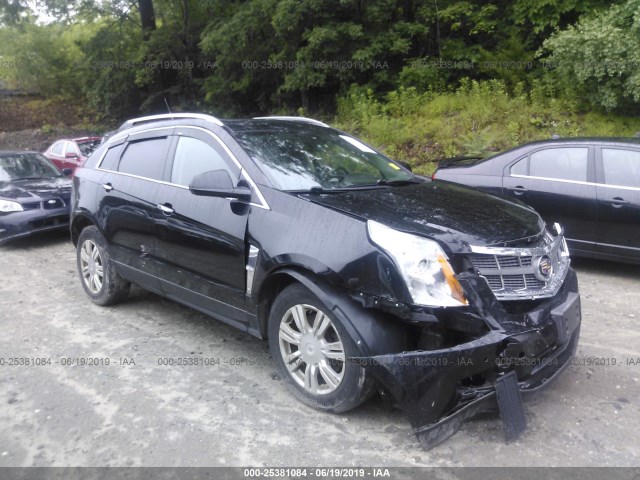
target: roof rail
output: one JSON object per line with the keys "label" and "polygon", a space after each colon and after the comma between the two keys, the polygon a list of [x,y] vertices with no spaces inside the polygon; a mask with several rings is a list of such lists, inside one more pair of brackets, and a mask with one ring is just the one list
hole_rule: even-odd
{"label": "roof rail", "polygon": [[329,125],[314,119],[304,117],[286,116],[270,116],[266,117],[254,117],[254,120],[275,120],[296,121],[303,122],[325,127],[329,128]]}
{"label": "roof rail", "polygon": [[157,121],[179,119],[197,119],[211,122],[219,126],[223,126],[223,123],[217,118],[206,114],[190,113],[175,113],[171,114],[164,114],[142,117],[128,120],[119,127],[117,131],[120,131],[131,128],[139,124],[147,123]]}

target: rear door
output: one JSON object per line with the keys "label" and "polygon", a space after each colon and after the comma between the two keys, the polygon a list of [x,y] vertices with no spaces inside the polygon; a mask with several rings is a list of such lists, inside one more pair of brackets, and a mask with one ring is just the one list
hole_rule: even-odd
{"label": "rear door", "polygon": [[154,217],[157,207],[154,201],[162,184],[173,128],[164,128],[140,133],[129,136],[126,142],[111,147],[102,159],[99,169],[105,172],[99,192],[99,214],[105,236],[110,245],[111,258],[118,264],[118,268],[128,279],[140,284],[153,291],[161,292],[157,274],[155,254],[155,226]]}
{"label": "rear door", "polygon": [[597,170],[598,182],[597,189],[598,231],[596,251],[601,254],[610,255],[614,259],[628,258],[640,261],[640,149],[616,147],[598,147],[597,156]]}
{"label": "rear door", "polygon": [[187,187],[196,175],[213,170],[226,170],[235,184],[241,181],[241,171],[219,139],[205,130],[195,128],[177,127],[167,170],[167,184],[160,189],[156,200],[158,207],[156,211],[157,252],[159,273],[163,290],[168,295],[231,323],[246,324],[248,320],[244,310],[245,304],[246,252],[245,239],[249,206],[229,199],[194,195]]}
{"label": "rear door", "polygon": [[516,198],[528,204],[538,211],[548,224],[558,222],[564,227],[567,240],[572,251],[592,252],[595,246],[597,225],[594,148],[587,145],[573,145],[569,146],[540,148],[518,159],[506,167],[503,182],[503,188],[506,195]]}

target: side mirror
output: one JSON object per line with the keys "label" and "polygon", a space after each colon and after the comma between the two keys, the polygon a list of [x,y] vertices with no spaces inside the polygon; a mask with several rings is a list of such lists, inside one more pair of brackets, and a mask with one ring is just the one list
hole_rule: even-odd
{"label": "side mirror", "polygon": [[74,170],[70,168],[63,168],[62,171],[63,175],[67,176],[71,176],[74,172]]}
{"label": "side mirror", "polygon": [[65,158],[72,158],[77,159],[78,157],[78,153],[68,152],[65,154]]}
{"label": "side mirror", "polygon": [[237,200],[245,200],[247,201],[251,199],[251,189],[244,187],[234,187],[232,180],[229,174],[226,170],[215,170],[202,173],[194,178],[189,186],[189,190],[195,195],[216,197],[229,198]]}

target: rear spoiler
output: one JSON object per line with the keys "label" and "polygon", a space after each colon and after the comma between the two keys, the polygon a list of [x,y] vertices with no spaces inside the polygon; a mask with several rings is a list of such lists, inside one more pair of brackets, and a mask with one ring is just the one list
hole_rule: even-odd
{"label": "rear spoiler", "polygon": [[479,160],[483,160],[483,157],[475,156],[456,156],[458,157],[453,157],[439,160],[437,164],[437,168],[446,168],[452,166],[470,166],[474,164]]}

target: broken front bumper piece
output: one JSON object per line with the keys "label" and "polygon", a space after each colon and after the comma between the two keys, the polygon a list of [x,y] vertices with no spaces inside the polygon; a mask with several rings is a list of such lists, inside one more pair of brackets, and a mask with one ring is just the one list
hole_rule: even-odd
{"label": "broken front bumper piece", "polygon": [[[513,322],[513,317],[507,314],[498,301],[476,312],[494,329],[472,341],[447,349],[428,351],[419,351],[360,358],[359,363],[373,375],[393,397],[400,408],[407,413],[421,445],[426,449],[430,449],[454,434],[465,420],[481,412],[499,410],[504,423],[507,442],[515,438],[526,428],[520,396],[527,396],[545,387],[569,364],[576,351],[581,321],[580,303],[575,272],[571,271],[562,290],[551,302],[547,302],[525,315],[526,320],[519,324]],[[491,292],[484,289],[482,282],[471,282],[479,297],[488,298]]]}

